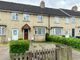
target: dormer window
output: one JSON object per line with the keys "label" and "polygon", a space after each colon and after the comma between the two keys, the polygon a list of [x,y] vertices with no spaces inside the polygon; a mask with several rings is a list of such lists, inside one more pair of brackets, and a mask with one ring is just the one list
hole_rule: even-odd
{"label": "dormer window", "polygon": [[38,22],[42,22],[43,15],[42,17],[42,15],[38,15]]}
{"label": "dormer window", "polygon": [[29,21],[29,16],[31,15],[27,14],[23,14],[24,20],[25,21]]}
{"label": "dormer window", "polygon": [[12,20],[18,20],[18,13],[14,12],[12,13],[11,14]]}

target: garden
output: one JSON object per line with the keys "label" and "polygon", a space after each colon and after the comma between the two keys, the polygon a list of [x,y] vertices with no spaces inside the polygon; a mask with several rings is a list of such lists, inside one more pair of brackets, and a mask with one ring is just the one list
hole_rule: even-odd
{"label": "garden", "polygon": [[[54,43],[59,44],[63,44],[69,46],[73,47],[71,48],[75,48],[79,50],[80,50],[80,39],[78,38],[70,38],[72,37],[68,38],[63,37],[65,36],[61,36],[49,35],[48,32],[45,36],[45,43],[51,43],[56,44]],[[16,41],[10,41],[10,45],[9,43],[10,47],[10,53],[24,53],[29,50],[30,44],[30,42],[31,41],[27,40],[20,39]],[[43,42],[42,41],[42,43],[43,43]]]}

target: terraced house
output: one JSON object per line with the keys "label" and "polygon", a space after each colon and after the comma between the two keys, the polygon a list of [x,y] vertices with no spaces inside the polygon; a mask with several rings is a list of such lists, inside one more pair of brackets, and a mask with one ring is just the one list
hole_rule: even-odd
{"label": "terraced house", "polygon": [[19,38],[28,39],[34,39],[36,41],[44,41],[45,39],[45,33],[47,33],[47,32],[51,34],[52,35],[65,35],[66,37],[73,36],[71,37],[80,36],[80,12],[75,10],[74,8],[74,10],[60,9],[56,9],[45,7],[45,2],[43,1],[41,1],[40,6],[36,6],[28,5],[17,3],[8,2],[0,1],[0,41],[18,40]]}

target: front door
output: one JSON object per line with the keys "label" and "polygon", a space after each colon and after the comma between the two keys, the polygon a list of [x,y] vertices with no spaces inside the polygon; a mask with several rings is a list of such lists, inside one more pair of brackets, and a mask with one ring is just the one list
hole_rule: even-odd
{"label": "front door", "polygon": [[72,37],[75,37],[75,29],[73,27],[72,32]]}
{"label": "front door", "polygon": [[24,29],[24,38],[25,40],[28,39],[28,29]]}
{"label": "front door", "polygon": [[18,40],[18,29],[12,29],[12,40]]}

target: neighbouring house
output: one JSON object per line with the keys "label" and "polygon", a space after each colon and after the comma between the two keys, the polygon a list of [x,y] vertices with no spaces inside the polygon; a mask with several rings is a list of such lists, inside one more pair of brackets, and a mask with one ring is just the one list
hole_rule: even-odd
{"label": "neighbouring house", "polygon": [[70,36],[74,37],[76,36],[80,36],[80,12],[78,11],[63,9],[56,9],[45,7],[45,2],[43,1],[41,1],[40,6],[35,6],[23,4],[18,3],[8,2],[0,1],[0,40],[4,42],[5,41],[14,40],[18,40],[19,38],[28,39],[34,39],[36,41],[44,41],[45,39],[45,33],[47,33],[47,32],[51,34],[52,35],[64,35],[68,37]]}

